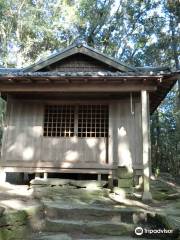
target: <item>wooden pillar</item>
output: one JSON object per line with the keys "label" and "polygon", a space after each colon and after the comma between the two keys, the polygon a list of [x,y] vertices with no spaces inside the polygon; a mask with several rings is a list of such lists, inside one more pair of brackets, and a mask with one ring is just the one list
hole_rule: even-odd
{"label": "wooden pillar", "polygon": [[141,105],[142,123],[142,132],[143,150],[143,194],[142,199],[146,201],[151,200],[152,198],[152,196],[150,192],[150,153],[149,155],[150,148],[149,133],[150,135],[149,128],[149,116],[148,95],[147,91],[143,90],[142,92],[141,90]]}
{"label": "wooden pillar", "polygon": [[36,172],[35,175],[35,179],[39,179],[41,176],[42,175],[38,172]]}
{"label": "wooden pillar", "polygon": [[114,124],[113,119],[115,115],[114,112],[114,105],[110,104],[109,107],[109,126],[108,141],[107,147],[108,147],[107,151],[108,155],[107,158],[108,158],[107,160],[109,161],[107,161],[109,165],[114,165],[114,148],[113,139],[114,141],[113,137],[114,139],[113,132],[113,128]]}
{"label": "wooden pillar", "polygon": [[109,174],[108,177],[108,188],[112,190],[114,186],[113,183],[113,174]]}
{"label": "wooden pillar", "polygon": [[100,181],[101,183],[101,174],[98,174],[97,178],[99,183]]}
{"label": "wooden pillar", "polygon": [[7,182],[6,181],[6,173],[1,167],[0,170],[0,184],[3,183]]}
{"label": "wooden pillar", "polygon": [[48,174],[49,173],[45,172],[43,174],[43,179],[47,179],[48,178]]}

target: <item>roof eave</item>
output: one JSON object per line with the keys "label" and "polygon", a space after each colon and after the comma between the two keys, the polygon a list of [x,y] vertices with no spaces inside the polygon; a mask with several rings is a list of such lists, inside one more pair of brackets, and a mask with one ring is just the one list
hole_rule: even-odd
{"label": "roof eave", "polygon": [[38,62],[27,67],[23,68],[23,72],[32,71],[38,71],[49,65],[66,58],[77,53],[81,53],[94,58],[94,59],[98,60],[115,68],[120,71],[137,71],[136,68],[128,66],[122,63],[117,60],[110,57],[88,46],[84,45],[76,45],[74,44],[57,53],[50,56]]}

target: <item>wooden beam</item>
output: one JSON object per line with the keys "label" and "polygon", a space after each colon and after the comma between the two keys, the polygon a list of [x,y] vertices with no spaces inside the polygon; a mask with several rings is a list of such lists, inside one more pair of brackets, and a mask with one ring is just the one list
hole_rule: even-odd
{"label": "wooden beam", "polygon": [[86,169],[82,169],[78,168],[74,169],[55,168],[49,167],[49,168],[29,167],[4,167],[3,170],[5,172],[19,172],[36,173],[34,172],[41,173],[45,172],[52,173],[82,173],[95,174],[99,173],[104,174],[112,174],[112,170],[113,171],[110,167],[110,169],[90,169],[92,168]]}
{"label": "wooden beam", "polygon": [[98,174],[97,178],[98,182],[101,182],[101,174]]}
{"label": "wooden beam", "polygon": [[77,47],[73,46],[72,46],[70,47],[69,47],[60,53],[59,54],[55,54],[49,57],[45,58],[39,62],[31,65],[28,67],[24,69],[27,71],[37,71],[46,67],[67,57],[68,57],[76,53],[78,53],[78,51]]}
{"label": "wooden beam", "polygon": [[103,83],[97,84],[93,83],[89,84],[80,84],[82,83],[76,84],[57,84],[51,85],[46,83],[42,84],[38,83],[34,84],[15,84],[17,85],[9,84],[5,84],[1,83],[0,86],[0,91],[3,92],[54,92],[130,92],[128,91],[138,92],[142,90],[152,91],[156,91],[157,87],[154,85],[148,85],[144,86],[143,84],[122,84],[120,83],[114,84],[108,83],[110,84]]}
{"label": "wooden beam", "polygon": [[[30,168],[45,168],[43,169],[50,168],[62,168],[62,165],[63,161],[53,161],[53,158],[51,162],[49,161],[39,161],[34,159],[33,161],[29,162],[27,162],[23,160],[8,160],[1,162],[0,161],[0,166],[3,168],[8,167],[12,167],[12,168],[16,167],[21,168],[21,167]],[[110,164],[103,164],[95,163],[97,164],[93,164],[93,168],[96,169],[111,169],[112,167],[112,165]],[[76,164],[76,168],[80,169],[85,167],[86,168],[91,168],[92,170],[92,163],[87,162],[85,163],[84,164],[82,168],[82,162],[77,162]],[[72,166],[67,167],[70,169],[74,169],[74,167]]]}
{"label": "wooden beam", "polygon": [[141,104],[142,122],[142,130],[143,148],[143,185],[144,189],[143,190],[143,194],[142,198],[144,201],[148,201],[152,199],[152,196],[150,192],[150,155],[149,151],[150,149],[149,144],[150,146],[149,137],[149,113],[148,108],[149,110],[148,103],[148,94],[146,90],[142,90],[144,91],[141,91]]}
{"label": "wooden beam", "polygon": [[133,68],[123,65],[123,64],[112,59],[106,56],[104,56],[104,55],[90,49],[89,48],[81,47],[80,49],[79,47],[79,52],[84,54],[106,64],[121,71],[125,72]]}
{"label": "wooden beam", "polygon": [[6,171],[4,169],[0,167],[0,183],[2,183],[6,182]]}
{"label": "wooden beam", "polygon": [[49,173],[45,172],[43,174],[43,179],[47,179],[48,178],[48,174]]}

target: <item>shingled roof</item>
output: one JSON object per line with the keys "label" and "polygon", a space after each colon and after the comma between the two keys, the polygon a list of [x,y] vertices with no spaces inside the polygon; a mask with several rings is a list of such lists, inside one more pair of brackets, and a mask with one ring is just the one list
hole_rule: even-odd
{"label": "shingled roof", "polygon": [[[89,78],[94,80],[99,78],[100,80],[105,79],[109,81],[118,81],[124,79],[129,79],[132,81],[139,79],[148,80],[156,79],[159,81],[157,85],[157,91],[150,93],[151,108],[151,112],[153,112],[161,102],[180,76],[180,71],[173,72],[169,67],[158,67],[154,68],[150,67],[132,67],[120,62],[116,59],[110,57],[88,46],[81,44],[74,44],[54,54],[27,67],[21,69],[9,68],[0,68],[0,82],[6,83],[8,79],[16,84],[24,78],[28,84],[28,80],[36,79],[37,80],[41,78],[41,80],[47,81],[47,79],[55,79],[60,81],[65,78],[74,79],[80,79],[84,77]],[[58,62],[62,62],[66,59],[71,58],[77,55],[80,54],[95,60],[109,67],[109,69],[103,69],[103,71],[65,71],[59,71],[47,70],[49,65],[50,66]]]}
{"label": "shingled roof", "polygon": [[83,44],[73,44],[68,47],[62,50],[57,52],[58,53],[53,54],[49,57],[45,58],[42,60],[23,69],[23,71],[35,71],[43,69],[43,68],[56,62],[64,59],[75,54],[80,53],[84,55],[88,56],[102,62],[111,66],[120,71],[136,71],[136,68],[125,65],[127,64],[122,63],[116,59],[110,57],[100,52],[95,49]]}

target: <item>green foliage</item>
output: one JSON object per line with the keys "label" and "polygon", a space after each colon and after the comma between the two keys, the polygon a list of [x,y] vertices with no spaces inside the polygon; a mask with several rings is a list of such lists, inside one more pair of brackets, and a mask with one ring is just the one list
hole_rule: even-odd
{"label": "green foliage", "polygon": [[144,1],[139,0],[135,1],[99,0],[47,0],[43,1],[39,0],[23,0],[19,1],[15,0],[0,0],[0,44],[1,42],[0,52],[1,60],[3,65],[8,66],[14,65],[20,67],[30,63],[41,57],[66,46],[72,43],[78,38],[82,39],[90,45],[108,54],[128,63],[139,66],[147,65],[154,66],[165,64],[177,67],[177,61],[180,41],[178,24],[180,19],[179,15],[179,1],[156,0]]}
{"label": "green foliage", "polygon": [[152,154],[152,163],[154,174],[157,171],[170,172],[177,175],[179,174],[180,164],[180,153],[179,149],[180,139],[180,132],[178,127],[180,120],[180,116],[179,111],[177,107],[177,101],[176,101],[178,93],[177,89],[173,89],[167,96],[166,98],[159,108],[154,113],[151,118],[151,132]]}

